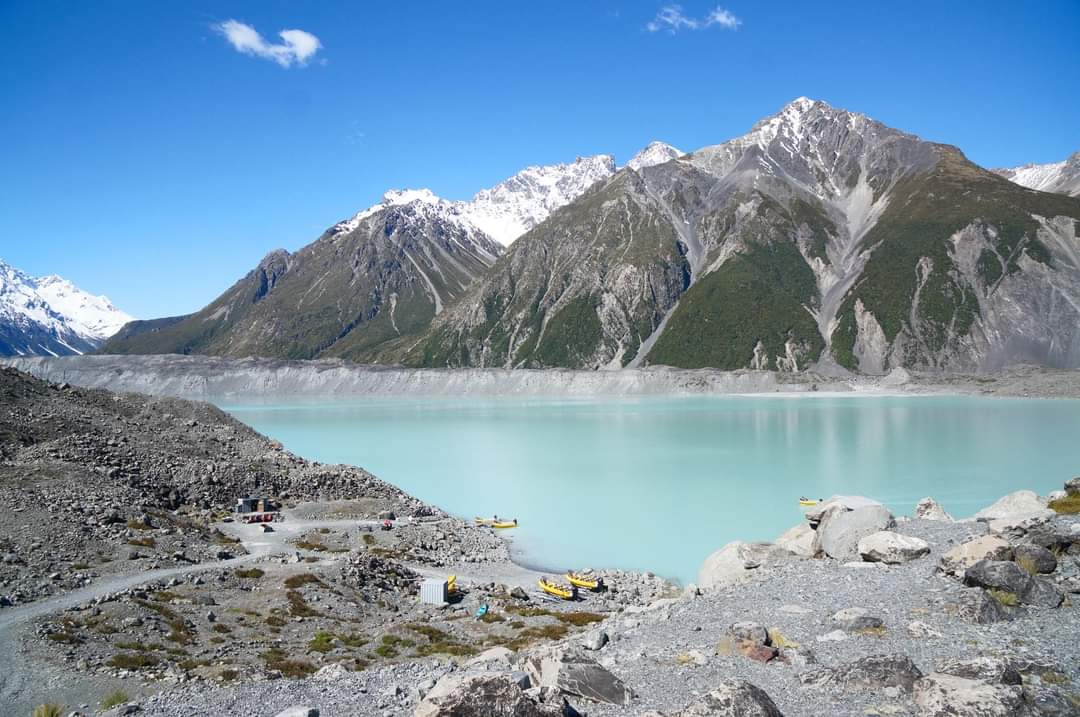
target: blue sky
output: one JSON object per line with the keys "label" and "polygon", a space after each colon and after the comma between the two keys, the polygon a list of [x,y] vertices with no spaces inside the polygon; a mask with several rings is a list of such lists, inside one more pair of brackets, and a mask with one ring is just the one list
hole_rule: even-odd
{"label": "blue sky", "polygon": [[[58,273],[142,318],[190,312],[206,304],[274,248],[299,249],[336,221],[375,202],[387,188],[425,186],[447,198],[464,198],[530,164],[573,160],[576,155],[610,153],[623,162],[652,138],[688,150],[730,139],[801,94],[870,115],[889,125],[959,147],[985,167],[1060,160],[1080,148],[1080,2],[784,3],[683,1],[677,12],[664,2],[508,3],[94,2],[2,1],[0,19],[7,34],[0,50],[0,258],[33,274]],[[254,30],[234,37],[242,53],[219,28],[231,19]]]}

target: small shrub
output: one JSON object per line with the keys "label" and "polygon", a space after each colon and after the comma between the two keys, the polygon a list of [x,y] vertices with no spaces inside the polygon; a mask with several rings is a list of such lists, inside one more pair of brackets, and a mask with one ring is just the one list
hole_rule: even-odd
{"label": "small shrub", "polygon": [[1080,494],[1072,494],[1062,498],[1049,502],[1048,507],[1060,514],[1075,514],[1080,513]]}
{"label": "small shrub", "polygon": [[374,535],[369,533],[362,534],[362,541],[365,545],[369,546],[373,546],[377,543],[377,539]]}
{"label": "small shrub", "polygon": [[226,625],[221,623],[215,623],[211,629],[215,632],[223,634],[229,634],[233,630]]}
{"label": "small shrub", "polygon": [[277,615],[270,615],[266,617],[265,621],[268,626],[275,627],[279,628],[284,626],[286,623],[285,619]]}
{"label": "small shrub", "polygon": [[109,660],[108,664],[119,669],[134,670],[138,670],[156,666],[160,660],[154,655],[147,652],[136,652],[134,653],[117,653]]}
{"label": "small shrub", "polygon": [[329,549],[323,543],[312,540],[303,539],[296,541],[295,546],[300,549],[321,552],[327,551]]}
{"label": "small shrub", "polygon": [[383,644],[375,648],[375,653],[381,657],[389,659],[397,657],[399,653],[393,645]]}
{"label": "small shrub", "polygon": [[32,717],[62,717],[64,707],[57,704],[43,704],[34,708],[32,712]]}
{"label": "small shrub", "polygon": [[88,570],[91,566],[88,564],[79,562],[81,563],[73,563],[70,569],[79,571],[82,570]]}
{"label": "small shrub", "polygon": [[433,626],[420,623],[412,623],[406,625],[407,629],[422,635],[432,642],[449,640],[453,639],[449,634]]}
{"label": "small shrub", "polygon": [[1015,562],[1030,575],[1036,575],[1039,571],[1036,562],[1031,558],[1025,555],[1015,558]]}
{"label": "small shrub", "polygon": [[333,645],[334,635],[328,632],[319,630],[308,644],[308,650],[323,653],[325,654],[333,649]]}
{"label": "small shrub", "polygon": [[156,546],[156,542],[152,536],[146,536],[144,537],[128,539],[128,544],[141,547],[152,548]]}
{"label": "small shrub", "polygon": [[600,614],[585,612],[570,612],[568,613],[554,613],[553,616],[561,622],[578,627],[586,626],[595,623],[603,621],[606,617]]}
{"label": "small shrub", "polygon": [[346,646],[353,648],[358,648],[368,643],[367,638],[357,633],[353,633],[346,635],[338,635],[338,639]]}
{"label": "small shrub", "polygon": [[480,618],[481,622],[488,624],[499,623],[505,622],[506,618],[499,614],[489,610]]}
{"label": "small shrub", "polygon": [[286,594],[290,609],[290,614],[299,617],[315,617],[321,614],[312,608],[304,599],[300,593],[294,590],[289,590]]}
{"label": "small shrub", "polygon": [[302,660],[289,660],[278,648],[274,648],[263,653],[262,657],[268,669],[281,672],[283,676],[293,678],[301,678],[312,674],[315,670],[314,666],[309,662]]}
{"label": "small shrub", "polygon": [[264,576],[265,572],[261,569],[256,567],[254,568],[242,569],[238,569],[234,572],[239,578],[250,579],[258,579]]}
{"label": "small shrub", "polygon": [[1008,607],[1015,607],[1018,603],[1018,597],[1014,593],[994,588],[992,588],[987,591],[1000,605]]}
{"label": "small shrub", "polygon": [[1068,676],[1062,673],[1054,671],[1049,671],[1042,674],[1041,677],[1042,681],[1046,683],[1058,686],[1068,684],[1070,681]]}
{"label": "small shrub", "polygon": [[130,696],[122,690],[115,690],[104,697],[100,705],[101,710],[107,710],[113,707],[126,703],[130,700]]}
{"label": "small shrub", "polygon": [[208,641],[213,644],[220,644],[225,643],[226,639],[218,635],[214,636],[211,636]]}
{"label": "small shrub", "polygon": [[47,638],[51,641],[59,643],[72,645],[81,643],[83,641],[77,635],[64,631],[47,634]]}
{"label": "small shrub", "polygon": [[311,573],[305,573],[291,576],[284,581],[285,588],[296,589],[308,584],[321,584],[321,580],[315,575]]}
{"label": "small shrub", "polygon": [[239,675],[238,670],[234,669],[223,669],[219,674],[219,678],[224,682],[231,682],[237,679]]}
{"label": "small shrub", "polygon": [[144,522],[138,520],[132,519],[127,521],[127,526],[129,529],[143,531],[148,530],[152,530],[153,528]]}
{"label": "small shrub", "polygon": [[165,590],[155,592],[152,596],[152,599],[159,602],[171,602],[180,598],[181,596],[176,593]]}

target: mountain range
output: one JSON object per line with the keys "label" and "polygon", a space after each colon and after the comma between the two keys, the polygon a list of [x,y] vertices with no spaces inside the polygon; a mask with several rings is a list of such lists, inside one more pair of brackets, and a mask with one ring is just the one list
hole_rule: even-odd
{"label": "mountain range", "polygon": [[91,295],[59,276],[32,277],[0,260],[0,355],[68,355],[92,352],[133,318],[115,307],[106,297]]}
{"label": "mountain range", "polygon": [[[466,202],[444,201],[425,189],[387,193],[381,202],[336,225],[295,254],[276,251],[217,300],[195,315],[130,324],[103,347],[103,352],[178,353],[304,358],[326,356],[418,366],[461,366],[611,368],[651,365],[725,368],[852,370],[875,374],[897,367],[956,370],[991,369],[1020,361],[1055,366],[1080,367],[1080,200],[1068,194],[1071,159],[1058,169],[990,171],[973,164],[955,147],[926,141],[856,113],[800,97],[740,137],[685,154],[660,142],[649,146],[620,169],[606,154],[549,167],[531,167]],[[1037,174],[1055,176],[1041,186],[1065,193],[1039,192],[1019,185]]]}
{"label": "mountain range", "polygon": [[993,171],[1022,186],[1035,190],[1065,194],[1075,197],[1080,196],[1080,152],[1076,152],[1064,161],[1046,164],[1030,164],[1013,168],[994,169]]}

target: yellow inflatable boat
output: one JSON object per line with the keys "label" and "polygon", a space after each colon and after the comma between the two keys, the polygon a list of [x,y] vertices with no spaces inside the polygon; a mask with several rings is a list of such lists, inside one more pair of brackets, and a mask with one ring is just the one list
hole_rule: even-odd
{"label": "yellow inflatable boat", "polygon": [[817,505],[819,501],[818,500],[803,498],[799,498],[799,506],[813,506]]}
{"label": "yellow inflatable boat", "polygon": [[492,522],[491,527],[498,529],[502,529],[515,528],[518,524],[516,518],[512,521],[504,521]]}
{"label": "yellow inflatable boat", "polygon": [[538,585],[543,592],[565,600],[572,600],[575,596],[575,590],[574,586],[568,587],[549,581],[541,577],[538,581]]}
{"label": "yellow inflatable boat", "polygon": [[598,591],[602,583],[601,579],[582,576],[572,572],[567,572],[564,577],[574,586],[592,591]]}

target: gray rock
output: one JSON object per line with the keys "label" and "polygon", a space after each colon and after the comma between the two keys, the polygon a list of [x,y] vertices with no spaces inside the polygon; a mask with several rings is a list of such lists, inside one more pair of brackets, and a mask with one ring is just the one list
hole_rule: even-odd
{"label": "gray rock", "polygon": [[915,683],[923,675],[909,656],[903,655],[877,655],[862,658],[835,668],[821,668],[801,673],[798,678],[803,685],[815,687],[835,686],[845,689],[875,689],[889,687],[895,687],[909,693]]}
{"label": "gray rock", "polygon": [[540,648],[525,657],[522,666],[536,685],[555,687],[564,693],[596,701],[626,706],[632,697],[632,691],[617,677],[594,660],[570,649],[559,647]]}
{"label": "gray rock", "polygon": [[1058,561],[1052,552],[1041,546],[1030,544],[1023,544],[1014,548],[1014,560],[1029,572],[1044,574],[1051,574],[1057,569]]}
{"label": "gray rock", "polygon": [[826,514],[832,510],[837,509],[844,511],[849,511],[864,507],[872,507],[881,506],[881,502],[862,496],[834,495],[805,511],[805,516],[810,523],[820,523]]}
{"label": "gray rock", "polygon": [[1031,578],[1028,583],[1026,589],[1018,596],[1023,604],[1046,608],[1057,608],[1064,602],[1064,592],[1054,584],[1044,578]]}
{"label": "gray rock", "polygon": [[304,706],[294,706],[277,713],[274,717],[319,717],[320,713],[319,709],[316,707]]}
{"label": "gray rock", "polygon": [[991,533],[1014,539],[1022,538],[1030,532],[1045,525],[1054,519],[1056,513],[1049,509],[1043,509],[1036,511],[1011,515],[989,521],[988,526]]}
{"label": "gray rock", "polygon": [[933,673],[915,683],[915,701],[920,710],[920,714],[929,717],[1020,717],[1023,713],[1023,700],[1021,687],[1013,685],[993,684],[951,675]]}
{"label": "gray rock", "polygon": [[834,559],[846,561],[859,559],[858,543],[861,539],[874,533],[895,527],[895,521],[891,513],[882,506],[865,506],[853,510],[828,513],[816,531],[815,547]]}
{"label": "gray rock", "polygon": [[981,560],[1011,560],[1013,556],[1013,550],[1010,544],[1001,537],[986,535],[965,542],[946,552],[941,559],[941,570],[948,574],[955,575],[962,578],[966,570]]}
{"label": "gray rock", "polygon": [[814,549],[814,543],[815,531],[805,522],[793,527],[781,535],[776,541],[777,547],[784,549],[798,556],[811,558],[816,556]]}
{"label": "gray rock", "polygon": [[509,673],[481,673],[483,674],[448,675],[439,680],[415,710],[414,717],[560,717],[567,714],[568,707],[565,702],[542,704],[524,691],[517,680]]}
{"label": "gray rock", "polygon": [[582,641],[582,645],[586,650],[596,651],[600,650],[608,643],[609,639],[607,632],[600,630],[595,630],[588,632]]}
{"label": "gray rock", "polygon": [[[740,680],[724,680],[715,688],[706,694],[698,701],[677,712],[666,713],[660,717],[782,717],[782,714],[767,694],[762,690],[751,683]],[[651,713],[656,716],[661,713]]]}
{"label": "gray rock", "polygon": [[990,624],[1012,619],[1013,613],[979,587],[961,592],[956,605],[956,616],[962,620],[975,624]]}
{"label": "gray rock", "polygon": [[1074,477],[1065,482],[1064,489],[1068,495],[1080,495],[1080,476]]}
{"label": "gray rock", "polygon": [[999,657],[982,656],[968,659],[948,659],[938,664],[937,673],[997,684],[1018,685],[1022,683],[1022,676],[1009,660]]}
{"label": "gray rock", "polygon": [[1020,490],[1002,497],[994,503],[976,513],[974,519],[981,521],[987,521],[1004,518],[1020,514],[1029,514],[1046,508],[1046,502],[1031,490]]}
{"label": "gray rock", "polygon": [[913,514],[915,518],[923,520],[940,521],[952,521],[953,517],[943,509],[944,508],[931,497],[923,497],[917,504]]}
{"label": "gray rock", "polygon": [[884,624],[883,620],[876,616],[871,615],[866,609],[857,607],[842,609],[830,617],[832,623],[837,627],[846,631],[854,631],[881,628]]}
{"label": "gray rock", "polygon": [[768,543],[746,543],[742,541],[735,541],[726,545],[708,556],[699,570],[698,587],[704,590],[712,590],[739,584],[750,580],[753,576],[762,574],[762,567],[791,556],[787,551]]}
{"label": "gray rock", "polygon": [[1019,596],[1026,591],[1031,580],[1031,576],[1014,562],[1006,561],[981,560],[966,570],[964,577],[965,585],[1001,590]]}
{"label": "gray rock", "polygon": [[747,641],[757,644],[764,645],[768,643],[768,634],[766,628],[759,624],[754,622],[737,622],[732,625],[730,629],[730,633],[736,640]]}
{"label": "gray rock", "polygon": [[914,537],[901,535],[890,531],[881,531],[871,534],[859,540],[857,546],[858,553],[865,560],[872,562],[881,562],[889,564],[902,564],[928,555],[930,551],[930,545],[924,540]]}

